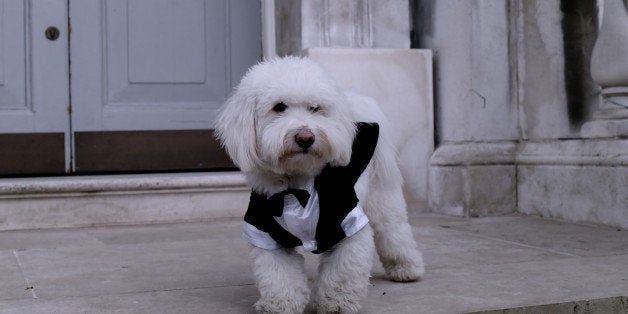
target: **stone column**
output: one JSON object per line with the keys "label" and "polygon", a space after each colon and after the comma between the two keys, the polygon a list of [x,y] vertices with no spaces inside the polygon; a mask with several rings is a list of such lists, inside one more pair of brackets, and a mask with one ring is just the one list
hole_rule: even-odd
{"label": "stone column", "polygon": [[628,136],[628,0],[603,0],[603,12],[602,23],[594,49],[591,62],[591,70],[593,79],[602,87],[602,94],[603,100],[599,110],[594,113],[593,120],[583,125],[582,136],[586,138]]}
{"label": "stone column", "polygon": [[[520,20],[511,16],[514,9],[508,2],[486,0],[482,1],[434,1],[431,14],[433,21],[431,36],[431,47],[435,53],[435,93],[437,101],[437,121],[439,144],[430,161],[428,195],[429,206],[434,212],[462,216],[479,216],[513,213],[516,209],[517,193],[516,189],[517,175],[515,163],[520,129],[518,119],[518,94],[516,90],[519,81],[511,67],[516,64],[516,41],[518,37],[512,24]],[[528,1],[519,1],[522,5]]]}
{"label": "stone column", "polygon": [[[599,108],[594,111],[590,120],[582,125],[580,132],[582,139],[551,138],[540,141],[531,140],[521,143],[517,156],[517,174],[518,180],[517,193],[518,211],[525,213],[577,222],[591,222],[624,228],[628,228],[628,195],[625,190],[628,185],[628,139],[623,138],[628,134],[628,15],[627,7],[628,0],[598,0],[598,9],[603,16],[598,15],[601,25],[599,29],[590,62],[591,77],[601,88],[601,96]],[[538,106],[535,109],[543,113],[547,111]]]}

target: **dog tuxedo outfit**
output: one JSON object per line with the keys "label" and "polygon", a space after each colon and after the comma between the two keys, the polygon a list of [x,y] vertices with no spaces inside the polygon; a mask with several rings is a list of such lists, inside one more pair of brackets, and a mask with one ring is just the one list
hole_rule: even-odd
{"label": "dog tuxedo outfit", "polygon": [[268,197],[255,192],[251,194],[249,206],[244,218],[243,238],[253,245],[265,249],[291,248],[301,246],[306,250],[318,254],[327,250],[345,238],[352,236],[368,224],[368,219],[358,201],[354,186],[372,158],[379,137],[379,127],[377,123],[360,122],[356,124],[357,130],[352,147],[352,154],[349,164],[345,166],[334,166],[326,165],[318,176],[317,176],[302,189],[288,189]]}

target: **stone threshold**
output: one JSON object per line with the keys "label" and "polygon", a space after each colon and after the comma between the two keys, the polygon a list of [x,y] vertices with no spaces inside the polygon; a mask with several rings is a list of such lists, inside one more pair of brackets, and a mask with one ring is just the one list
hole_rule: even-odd
{"label": "stone threshold", "polygon": [[11,230],[53,228],[68,228],[107,225],[120,225],[182,222],[239,217],[244,213],[248,201],[249,191],[243,175],[238,172],[216,172],[214,173],[178,173],[156,174],[82,176],[60,177],[0,179],[0,230]]}

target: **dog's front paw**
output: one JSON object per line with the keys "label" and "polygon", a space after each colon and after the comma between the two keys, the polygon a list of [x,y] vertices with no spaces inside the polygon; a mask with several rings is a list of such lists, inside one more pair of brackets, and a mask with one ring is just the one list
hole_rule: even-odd
{"label": "dog's front paw", "polygon": [[317,313],[353,313],[357,313],[360,308],[360,304],[356,300],[352,300],[344,298],[337,294],[336,298],[326,297],[319,297],[316,302]]}
{"label": "dog's front paw", "polygon": [[304,300],[285,300],[277,298],[261,298],[256,302],[254,306],[255,310],[259,313],[280,313],[284,314],[301,313],[303,312],[307,304],[307,300],[303,301]]}
{"label": "dog's front paw", "polygon": [[409,267],[401,265],[392,265],[385,268],[387,278],[393,281],[400,282],[411,282],[420,280],[421,276],[422,276],[423,272],[422,270],[416,267]]}
{"label": "dog's front paw", "polygon": [[424,267],[423,263],[421,259],[413,261],[411,260],[403,261],[399,261],[384,263],[384,268],[388,279],[393,281],[400,282],[409,282],[418,281],[424,273]]}

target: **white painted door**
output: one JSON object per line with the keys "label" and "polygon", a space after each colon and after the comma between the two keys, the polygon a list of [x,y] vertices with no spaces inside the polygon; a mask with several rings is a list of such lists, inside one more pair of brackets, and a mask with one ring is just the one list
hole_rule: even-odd
{"label": "white painted door", "polygon": [[[76,170],[81,171],[101,171],[122,166],[105,166],[106,161],[114,161],[127,155],[134,155],[135,161],[124,161],[141,168],[146,166],[140,159],[151,159],[148,154],[171,159],[195,153],[179,153],[179,142],[197,135],[198,140],[188,145],[199,146],[204,141],[211,142],[211,132],[201,132],[212,129],[217,110],[246,69],[261,59],[260,16],[260,1],[200,0],[82,0],[70,2],[71,38],[71,59],[72,130],[75,136]],[[89,156],[102,155],[87,163]],[[137,146],[150,146],[139,152]],[[165,146],[172,146],[169,152],[163,150]],[[159,142],[159,136],[169,143]],[[167,164],[164,169],[177,166]]]}
{"label": "white painted door", "polygon": [[[231,167],[231,163],[212,137],[212,129],[217,109],[248,67],[261,59],[260,1],[239,0],[0,0],[0,175],[29,173],[152,171],[192,170]],[[59,36],[53,40],[46,38],[46,29],[56,26]]]}
{"label": "white painted door", "polygon": [[[69,103],[67,15],[68,11],[67,0],[28,1],[24,0],[0,0],[0,175],[7,173],[26,174],[43,172],[48,173],[63,173],[68,169],[70,157],[70,136]],[[45,33],[48,27],[56,27],[59,35],[55,40],[47,39]]]}

